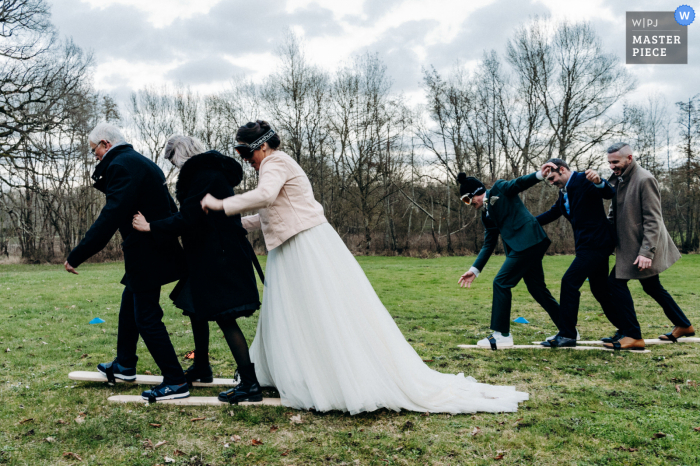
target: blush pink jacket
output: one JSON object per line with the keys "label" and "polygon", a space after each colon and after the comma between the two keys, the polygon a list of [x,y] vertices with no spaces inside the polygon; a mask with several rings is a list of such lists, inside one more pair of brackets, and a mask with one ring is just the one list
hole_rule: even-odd
{"label": "blush pink jacket", "polygon": [[277,247],[296,234],[326,222],[322,205],[315,200],[310,182],[306,174],[293,158],[281,151],[275,151],[263,159],[260,165],[258,187],[248,192],[223,199],[224,212],[229,216],[252,210],[258,209],[258,214],[242,218],[242,225],[249,231],[262,229],[267,249],[271,250]]}

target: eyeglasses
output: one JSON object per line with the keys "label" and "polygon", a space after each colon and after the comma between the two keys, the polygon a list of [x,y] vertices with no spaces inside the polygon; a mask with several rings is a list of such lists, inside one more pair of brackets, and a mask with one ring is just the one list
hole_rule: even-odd
{"label": "eyeglasses", "polygon": [[103,141],[99,141],[95,147],[90,150],[90,151],[92,155],[96,155],[95,152],[99,146],[103,144]]}
{"label": "eyeglasses", "polygon": [[248,160],[253,158],[255,151],[259,149],[262,145],[270,139],[276,134],[274,130],[271,129],[254,142],[249,144],[245,143],[239,143],[234,146],[234,148],[239,155],[244,159]]}

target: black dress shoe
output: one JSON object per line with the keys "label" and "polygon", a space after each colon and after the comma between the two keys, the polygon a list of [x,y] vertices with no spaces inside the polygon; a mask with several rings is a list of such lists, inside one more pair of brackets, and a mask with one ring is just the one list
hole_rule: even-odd
{"label": "black dress shoe", "polygon": [[607,343],[613,343],[619,341],[624,336],[622,332],[620,330],[616,330],[616,334],[611,337],[606,337],[601,339],[602,342]]}
{"label": "black dress shoe", "polygon": [[577,343],[575,338],[570,338],[559,335],[558,334],[555,338],[549,341],[549,346],[553,348],[558,347],[576,347]]}

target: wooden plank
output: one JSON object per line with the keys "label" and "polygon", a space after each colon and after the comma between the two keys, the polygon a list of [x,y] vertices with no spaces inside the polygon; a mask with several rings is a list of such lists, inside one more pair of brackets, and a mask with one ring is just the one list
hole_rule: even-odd
{"label": "wooden plank", "polygon": [[[75,371],[70,373],[69,374],[69,379],[78,381],[99,382],[107,382],[107,377],[98,372],[82,371]],[[153,385],[157,385],[161,384],[163,380],[163,376],[143,375],[137,375],[136,380],[134,381],[125,381],[118,379],[115,380],[119,383],[136,384]],[[226,379],[214,378],[212,383],[193,382],[193,387],[233,387],[237,385],[233,379]]]}
{"label": "wooden plank", "polygon": [[[656,339],[645,339],[645,345],[662,345],[673,344],[673,342],[664,340]],[[577,344],[588,346],[603,346],[604,342],[598,340],[594,341],[578,341]],[[700,338],[680,338],[677,343],[700,343]],[[533,344],[540,344],[540,342],[533,342]]]}
{"label": "wooden plank", "polygon": [[[539,345],[515,345],[511,347],[500,348],[497,350],[522,349],[538,349],[561,350],[588,350],[611,351],[615,351],[604,347],[581,346],[556,348],[546,347]],[[475,345],[458,345],[459,348],[466,349],[476,349],[491,350],[491,347],[483,347]],[[652,351],[646,350],[636,350],[632,351],[628,350],[622,350],[620,351],[639,353],[649,353]]]}
{"label": "wooden plank", "polygon": [[[171,400],[158,401],[157,404],[185,406],[231,406],[228,402],[220,402],[217,397],[205,397],[189,396],[191,397]],[[108,398],[108,401],[124,403],[149,403],[138,395],[116,395]],[[237,406],[250,406],[254,405],[275,406],[281,406],[281,398],[263,398],[263,402],[241,402]]]}

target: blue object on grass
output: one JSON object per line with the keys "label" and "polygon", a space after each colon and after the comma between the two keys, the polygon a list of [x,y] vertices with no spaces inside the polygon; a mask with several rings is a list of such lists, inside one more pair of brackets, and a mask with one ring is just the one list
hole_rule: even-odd
{"label": "blue object on grass", "polygon": [[519,317],[513,320],[515,321],[513,322],[518,323],[525,324],[529,324],[529,321],[522,317]]}
{"label": "blue object on grass", "polygon": [[93,319],[88,323],[91,324],[100,324],[105,322],[106,321],[98,317],[97,317]]}

